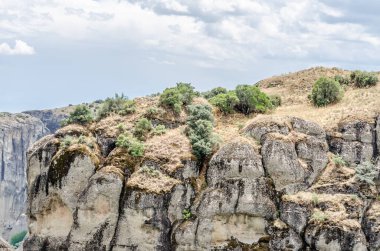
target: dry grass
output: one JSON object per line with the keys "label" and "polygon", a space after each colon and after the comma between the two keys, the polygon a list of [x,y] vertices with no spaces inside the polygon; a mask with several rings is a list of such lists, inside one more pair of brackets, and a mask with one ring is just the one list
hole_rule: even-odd
{"label": "dry grass", "polygon": [[91,134],[89,130],[83,126],[75,124],[71,124],[69,125],[64,127],[57,130],[55,134],[56,137],[63,137],[68,135],[73,136],[78,136],[82,135],[84,136],[88,136]]}
{"label": "dry grass", "polygon": [[[324,68],[318,67],[282,76],[267,79],[260,82],[263,91],[271,95],[274,94],[281,96],[283,105],[274,111],[272,115],[289,116],[293,116],[316,122],[326,129],[332,129],[336,127],[340,120],[344,119],[349,116],[355,114],[367,118],[374,117],[380,113],[380,83],[375,87],[360,89],[348,87],[343,98],[339,103],[320,108],[316,108],[309,102],[307,97],[310,93],[314,82],[319,78],[324,76],[331,77],[338,75],[348,75],[349,71],[340,70],[335,68]],[[275,87],[270,87],[273,82],[280,83]]]}
{"label": "dry grass", "polygon": [[215,120],[215,124],[214,131],[221,139],[223,143],[228,142],[234,139],[241,134],[241,131],[248,121],[250,121],[255,115],[253,114],[249,116],[245,116],[245,115],[239,113],[235,113],[230,115],[224,116],[220,113],[215,113],[214,111]]}
{"label": "dry grass", "polygon": [[[284,195],[282,198],[283,201],[292,202],[303,205],[311,207],[315,207],[312,213],[322,213],[326,216],[326,220],[323,222],[318,222],[312,219],[310,221],[314,223],[322,224],[326,224],[333,225],[341,227],[345,229],[360,229],[361,227],[359,221],[359,212],[363,209],[364,205],[363,201],[358,197],[354,195],[340,194],[317,194],[309,192],[300,192],[294,195]],[[349,205],[350,208],[355,208],[355,211],[350,210],[345,207],[345,205]],[[323,205],[320,208],[319,205]]]}
{"label": "dry grass", "polygon": [[99,171],[99,172],[108,174],[109,173],[117,175],[117,177],[118,177],[122,180],[124,180],[124,172],[118,168],[114,166],[104,166],[106,167],[102,167]]}
{"label": "dry grass", "polygon": [[116,167],[122,170],[126,169],[124,168],[128,168],[133,171],[134,171],[141,162],[141,158],[131,156],[126,148],[118,147],[111,151],[111,152],[107,157],[105,161],[105,165],[115,166]]}
{"label": "dry grass", "polygon": [[183,167],[183,161],[191,159],[195,159],[194,158],[189,140],[183,132],[185,128],[184,126],[171,130],[168,130],[165,134],[158,136],[153,137],[147,140],[145,144],[145,151],[144,160],[151,160],[159,163],[162,169],[170,173],[174,172],[178,169]]}
{"label": "dry grass", "polygon": [[140,189],[149,193],[161,194],[170,192],[174,186],[181,183],[181,181],[172,178],[163,174],[159,170],[154,170],[148,167],[142,167],[137,171],[133,173],[127,182],[127,187]]}

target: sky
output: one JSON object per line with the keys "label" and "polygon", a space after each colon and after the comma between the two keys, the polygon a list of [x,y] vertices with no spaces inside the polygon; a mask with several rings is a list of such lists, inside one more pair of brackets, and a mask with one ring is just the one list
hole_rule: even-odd
{"label": "sky", "polygon": [[92,101],[123,93],[131,98],[156,93],[179,82],[190,82],[201,92],[217,86],[232,88],[239,84],[253,84],[264,78],[316,66],[337,67],[347,69],[380,70],[380,0],[357,1],[347,0],[144,0],[0,0],[0,111],[17,112],[26,110],[51,108]]}

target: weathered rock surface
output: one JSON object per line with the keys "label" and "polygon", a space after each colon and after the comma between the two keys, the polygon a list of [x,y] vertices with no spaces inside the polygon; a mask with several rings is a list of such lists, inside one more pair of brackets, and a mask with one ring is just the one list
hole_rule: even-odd
{"label": "weathered rock surface", "polygon": [[[377,186],[356,179],[354,169],[334,163],[330,150],[337,150],[333,146],[334,139],[316,124],[297,118],[288,117],[274,120],[255,120],[244,129],[246,135],[225,143],[202,167],[190,157],[186,157],[176,168],[167,168],[171,158],[149,158],[143,160],[129,156],[127,151],[113,146],[112,152],[104,151],[110,145],[100,140],[98,133],[74,126],[62,129],[36,143],[29,153],[28,185],[29,191],[29,237],[23,247],[29,250],[217,250],[379,250],[380,209]],[[364,145],[368,144],[372,150],[371,158],[377,156],[377,124],[343,124],[337,137],[339,141]],[[339,150],[348,162],[358,163],[363,160],[355,152]],[[69,147],[62,144],[66,134],[72,137],[73,143]],[[178,145],[165,146],[165,151],[171,152],[170,148]]]}
{"label": "weathered rock surface", "polygon": [[12,235],[27,229],[26,217],[25,215],[27,194],[26,189],[26,154],[27,150],[35,141],[49,132],[40,120],[25,114],[16,114],[0,113],[0,236],[7,239]]}
{"label": "weathered rock surface", "polygon": [[0,237],[0,250],[3,251],[11,251],[12,249],[12,247],[4,240]]}

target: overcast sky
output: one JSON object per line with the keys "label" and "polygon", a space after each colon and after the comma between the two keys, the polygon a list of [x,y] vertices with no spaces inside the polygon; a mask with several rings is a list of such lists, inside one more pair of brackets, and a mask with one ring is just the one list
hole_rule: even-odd
{"label": "overcast sky", "polygon": [[263,78],[319,65],[353,69],[380,70],[380,0],[359,1],[341,0],[331,1],[321,0],[142,0],[0,0],[0,111],[15,112],[25,110],[57,107],[100,99],[122,92],[130,97],[142,96],[160,91],[180,81],[193,83],[200,91],[217,86],[232,88],[239,84],[252,84]]}

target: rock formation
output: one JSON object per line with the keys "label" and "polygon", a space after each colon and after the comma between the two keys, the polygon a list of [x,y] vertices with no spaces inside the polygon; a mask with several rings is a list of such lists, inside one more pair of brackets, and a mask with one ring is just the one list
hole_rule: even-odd
{"label": "rock formation", "polygon": [[27,229],[27,224],[25,215],[27,194],[26,189],[26,152],[29,147],[40,138],[48,133],[48,130],[41,121],[26,114],[15,114],[1,113],[0,116],[0,234],[3,238],[8,239],[10,235]]}
{"label": "rock formation", "polygon": [[[156,136],[146,143],[150,152],[145,159],[134,158],[122,149],[115,147],[115,137],[108,133],[105,142],[95,124],[89,128],[71,125],[37,142],[28,152],[28,213],[30,234],[23,247],[28,250],[380,250],[380,205],[378,199],[379,187],[362,181],[356,177],[355,171],[351,166],[379,157],[379,119],[342,121],[337,131],[326,132],[317,124],[293,117],[265,119],[255,119],[243,129],[241,135],[227,142],[203,165],[199,165],[190,154],[185,154],[188,149],[183,146],[179,152],[178,146],[186,145],[186,138],[180,135]],[[349,165],[342,165],[334,161],[334,154],[339,154]],[[68,146],[63,143],[68,135],[72,141]],[[158,149],[164,150],[160,156],[151,154]]]}

